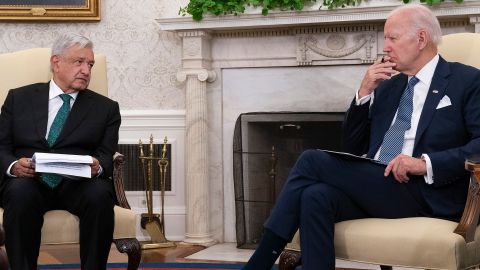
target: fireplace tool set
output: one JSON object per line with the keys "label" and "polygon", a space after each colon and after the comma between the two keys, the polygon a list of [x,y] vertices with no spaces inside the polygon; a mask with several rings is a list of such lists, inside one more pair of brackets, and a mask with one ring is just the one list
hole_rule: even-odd
{"label": "fireplace tool set", "polygon": [[[141,139],[139,142],[139,157],[142,174],[146,188],[146,200],[148,213],[141,213],[141,227],[147,231],[151,238],[151,243],[142,244],[142,249],[150,249],[176,246],[173,242],[168,241],[165,236],[164,202],[165,200],[165,186],[167,170],[169,164],[167,156],[167,137],[165,137],[161,153],[161,156],[154,156],[153,134],[150,137],[150,143],[148,149],[148,157],[144,153]],[[154,168],[154,162],[158,164],[159,171],[161,210],[160,214],[153,213],[153,190],[154,176],[153,172]]]}

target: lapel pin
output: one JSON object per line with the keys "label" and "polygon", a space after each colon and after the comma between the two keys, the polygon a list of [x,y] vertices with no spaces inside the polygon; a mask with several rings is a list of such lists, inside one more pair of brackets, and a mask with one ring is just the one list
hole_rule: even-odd
{"label": "lapel pin", "polygon": [[433,90],[432,92],[435,94],[439,93],[438,92],[438,90]]}

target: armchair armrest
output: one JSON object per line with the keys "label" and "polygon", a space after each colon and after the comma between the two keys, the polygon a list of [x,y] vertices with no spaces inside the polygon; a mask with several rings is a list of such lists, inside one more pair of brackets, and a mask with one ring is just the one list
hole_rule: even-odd
{"label": "armchair armrest", "polygon": [[475,233],[478,224],[480,212],[480,162],[476,161],[468,160],[465,163],[465,168],[471,172],[471,175],[467,199],[462,217],[459,223],[454,232],[460,235],[464,238],[467,243],[474,241]]}
{"label": "armchair armrest", "polygon": [[113,159],[114,164],[113,179],[116,196],[118,204],[121,208],[131,209],[131,208],[127,200],[125,193],[123,181],[123,171],[125,160],[124,156],[121,154],[117,152],[114,156],[114,161]]}

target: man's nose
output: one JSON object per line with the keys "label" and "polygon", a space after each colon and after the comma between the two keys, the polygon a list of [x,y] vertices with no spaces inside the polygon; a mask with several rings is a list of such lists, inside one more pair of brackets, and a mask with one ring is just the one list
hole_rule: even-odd
{"label": "man's nose", "polygon": [[90,75],[91,71],[91,67],[90,64],[89,64],[85,62],[81,65],[81,71],[83,74]]}
{"label": "man's nose", "polygon": [[388,41],[385,41],[384,44],[383,48],[383,52],[389,52],[391,51],[391,47]]}

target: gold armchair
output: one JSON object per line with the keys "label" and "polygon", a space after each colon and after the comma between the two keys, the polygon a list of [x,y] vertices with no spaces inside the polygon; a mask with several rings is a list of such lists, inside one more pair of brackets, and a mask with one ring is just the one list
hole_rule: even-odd
{"label": "gold armchair", "polygon": [[[50,48],[36,48],[12,53],[0,54],[0,88],[0,103],[2,105],[8,90],[14,88],[32,83],[41,82],[45,82],[51,79],[49,64],[50,54]],[[136,214],[131,210],[125,195],[122,174],[124,159],[122,155],[116,154],[114,157],[114,168],[113,179],[117,201],[117,205],[114,209],[115,213],[115,221],[114,242],[119,251],[128,255],[128,269],[133,270],[137,269],[141,258],[141,252],[140,245],[136,237]],[[79,243],[79,219],[74,215],[66,211],[60,210],[53,210],[46,213],[44,217],[44,224],[42,228],[42,245],[55,244]],[[107,96],[108,87],[107,84],[106,61],[106,56],[95,54],[95,65],[92,71],[92,77],[89,88]],[[0,225],[3,220],[3,209],[0,208]]]}
{"label": "gold armchair", "polygon": [[[430,269],[469,269],[480,265],[480,229],[478,225],[480,210],[480,164],[466,163],[466,169],[472,172],[467,201],[460,223],[440,219],[420,217],[396,219],[383,219],[373,218],[345,221],[337,223],[335,227],[334,245],[337,258],[345,260],[375,264],[381,265],[381,269],[390,269],[395,266]],[[459,62],[480,68],[480,34],[468,33],[445,35],[438,52],[447,60]],[[301,254],[298,233],[280,256],[279,270],[293,269],[301,263]]]}

